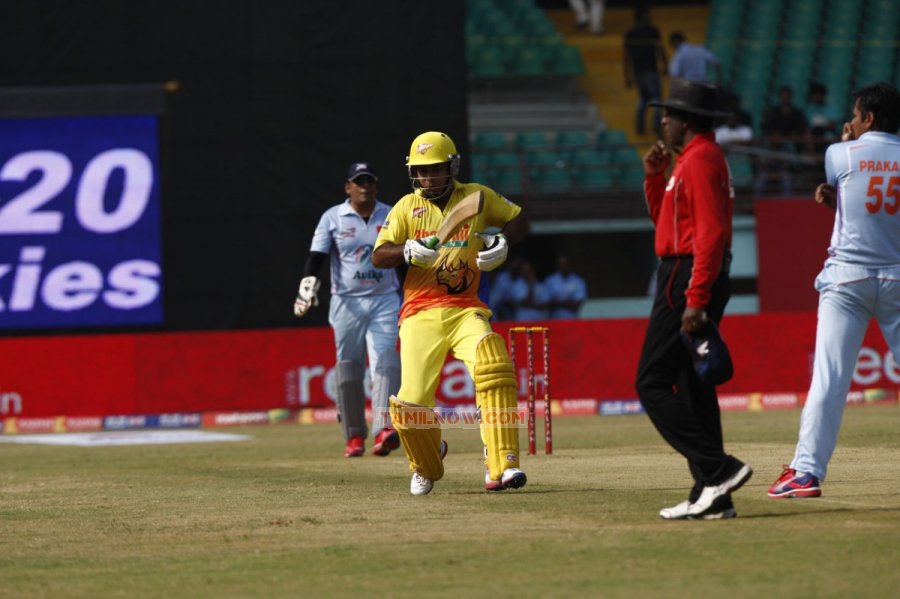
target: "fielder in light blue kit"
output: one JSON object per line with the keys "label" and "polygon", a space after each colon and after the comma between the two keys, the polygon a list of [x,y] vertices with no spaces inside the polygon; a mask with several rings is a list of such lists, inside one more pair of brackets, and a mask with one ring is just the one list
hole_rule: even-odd
{"label": "fielder in light blue kit", "polygon": [[771,498],[816,497],[821,495],[820,483],[825,477],[828,464],[835,448],[846,399],[860,348],[870,320],[874,317],[895,357],[900,358],[900,138],[896,135],[900,122],[900,94],[892,85],[881,83],[861,89],[855,96],[852,121],[844,125],[841,143],[833,144],[826,150],[825,165],[827,182],[816,189],[816,201],[836,209],[835,223],[825,266],[816,279],[816,287],[820,294],[813,377],[801,418],[799,439],[793,461],[769,489],[768,494]]}
{"label": "fielder in light blue kit", "polygon": [[301,317],[318,304],[317,293],[321,283],[318,277],[326,258],[330,256],[331,296],[329,322],[334,332],[337,358],[336,379],[337,402],[346,443],[345,457],[362,457],[368,430],[365,418],[365,380],[367,352],[371,386],[371,400],[373,412],[374,454],[384,456],[399,447],[400,440],[390,421],[388,398],[400,389],[400,363],[397,351],[400,300],[398,276],[395,269],[374,268],[371,261],[374,244],[391,207],[377,200],[378,179],[369,163],[359,162],[349,166],[345,188],[348,197],[345,201],[327,210],[322,216],[315,231],[294,306],[294,315]]}

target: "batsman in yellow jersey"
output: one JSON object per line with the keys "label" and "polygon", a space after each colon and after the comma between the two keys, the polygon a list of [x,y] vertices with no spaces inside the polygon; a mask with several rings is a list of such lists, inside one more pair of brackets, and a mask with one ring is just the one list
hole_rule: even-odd
{"label": "batsman in yellow jersey", "polygon": [[[494,491],[523,487],[527,479],[519,464],[516,376],[502,337],[491,330],[491,311],[478,295],[483,273],[499,267],[506,259],[509,247],[526,237],[529,226],[522,209],[483,184],[456,182],[461,159],[451,138],[440,132],[425,132],[413,140],[406,164],[414,192],[403,196],[390,211],[376,242],[372,262],[377,268],[392,268],[406,262],[410,267],[404,282],[404,300],[400,314],[401,385],[396,397],[390,399],[391,420],[399,435],[413,473],[410,488],[412,495],[427,495],[444,473],[442,461],[447,449],[433,411],[440,374],[448,352],[465,364],[475,384],[477,404],[481,414],[481,435],[485,450],[485,490]],[[435,248],[433,239],[443,220],[464,197],[481,190],[484,201],[482,211],[471,218],[450,240]]]}

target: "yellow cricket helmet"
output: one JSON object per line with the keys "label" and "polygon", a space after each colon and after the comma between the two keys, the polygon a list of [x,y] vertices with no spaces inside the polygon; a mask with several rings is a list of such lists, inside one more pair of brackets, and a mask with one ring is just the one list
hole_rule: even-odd
{"label": "yellow cricket helmet", "polygon": [[[435,199],[442,196],[454,186],[452,180],[458,175],[460,163],[460,156],[452,139],[446,133],[430,131],[418,135],[412,142],[406,164],[408,168],[408,172],[414,191],[421,193],[430,199]],[[450,178],[445,186],[438,187],[427,191],[422,190],[416,172],[416,166],[434,165],[448,163]]]}

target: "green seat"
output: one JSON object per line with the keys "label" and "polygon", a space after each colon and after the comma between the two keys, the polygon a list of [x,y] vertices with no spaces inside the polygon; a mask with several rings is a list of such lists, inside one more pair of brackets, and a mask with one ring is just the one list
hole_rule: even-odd
{"label": "green seat", "polygon": [[624,130],[616,129],[605,129],[597,133],[597,140],[598,144],[605,145],[623,145],[628,143],[627,136]]}
{"label": "green seat", "polygon": [[559,48],[551,64],[551,70],[553,74],[563,76],[577,77],[585,75],[586,70],[580,50],[576,47],[567,45]]}
{"label": "green seat", "polygon": [[491,164],[495,169],[516,170],[520,169],[521,165],[521,160],[519,154],[515,152],[504,152],[496,152],[492,155]]}
{"label": "green seat", "polygon": [[510,144],[505,133],[492,131],[480,131],[475,134],[473,146],[478,150],[485,149],[493,149],[491,150],[504,149],[510,147]]}
{"label": "green seat", "polygon": [[526,161],[529,167],[548,168],[565,168],[568,157],[566,153],[552,150],[539,150],[528,153]]}
{"label": "green seat", "polygon": [[576,181],[579,188],[585,191],[595,191],[606,190],[614,187],[614,180],[612,174],[608,168],[583,168],[576,173]]}
{"label": "green seat", "polygon": [[545,193],[554,192],[567,192],[572,190],[572,184],[571,177],[568,170],[557,168],[542,168],[532,172],[538,191]]}
{"label": "green seat", "polygon": [[506,66],[501,50],[495,46],[487,46],[473,53],[473,61],[469,68],[472,75],[479,78],[503,77],[506,73]]}
{"label": "green seat", "polygon": [[591,148],[578,149],[573,151],[570,160],[573,165],[577,167],[605,167],[611,163],[610,152],[606,150]]}
{"label": "green seat", "polygon": [[549,145],[545,132],[541,131],[520,131],[516,136],[516,146],[521,149],[525,150],[546,149]]}
{"label": "green seat", "polygon": [[492,154],[474,151],[470,156],[470,162],[473,170],[479,169],[480,170],[485,170],[490,167]]}
{"label": "green seat", "polygon": [[537,76],[541,76],[545,74],[545,66],[540,51],[535,46],[526,46],[519,49],[515,56],[510,63],[510,72],[515,75],[532,77]]}
{"label": "green seat", "polygon": [[613,157],[613,163],[624,166],[628,166],[636,164],[641,164],[641,159],[634,147],[621,147],[615,151]]}
{"label": "green seat", "polygon": [[644,179],[643,165],[621,169],[619,172],[618,179],[620,186],[626,189],[631,190],[643,189]]}
{"label": "green seat", "polygon": [[560,130],[556,136],[556,147],[575,148],[587,146],[590,144],[587,132],[583,130]]}
{"label": "green seat", "polygon": [[502,170],[498,169],[490,181],[490,186],[500,194],[506,196],[520,195],[523,191],[522,172],[518,169],[508,169]]}

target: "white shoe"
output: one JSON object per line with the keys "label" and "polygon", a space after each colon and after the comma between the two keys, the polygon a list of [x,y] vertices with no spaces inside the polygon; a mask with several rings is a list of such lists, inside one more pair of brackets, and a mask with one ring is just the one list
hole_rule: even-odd
{"label": "white shoe", "polygon": [[687,500],[668,508],[662,509],[659,513],[660,517],[665,520],[679,520],[692,519],[713,520],[733,518],[737,516],[736,511],[733,507],[718,511],[711,511],[700,516],[692,517],[688,514],[691,503]]}
{"label": "white shoe", "polygon": [[[411,479],[410,487],[410,491],[413,496],[421,496],[429,494],[433,488],[435,482],[423,476],[417,472],[414,472]],[[448,449],[448,444],[442,440],[439,449],[440,458],[443,460],[447,453]]]}
{"label": "white shoe", "polygon": [[744,463],[734,474],[719,485],[708,486],[704,487],[698,499],[688,507],[688,516],[693,518],[702,516],[715,510],[715,503],[718,499],[731,493],[738,489],[749,480],[753,473],[751,468]]}
{"label": "white shoe", "polygon": [[411,479],[410,491],[413,496],[421,496],[429,494],[433,488],[434,482],[430,479],[424,477],[417,472],[414,472]]}
{"label": "white shoe", "polygon": [[485,490],[490,491],[502,491],[511,488],[515,489],[524,486],[527,481],[527,477],[523,471],[517,468],[507,468],[502,474],[499,480],[495,480],[491,479],[489,470],[485,472]]}
{"label": "white shoe", "polygon": [[688,518],[688,510],[691,504],[690,501],[686,500],[676,505],[660,510],[659,515],[662,519],[669,520],[680,520]]}

